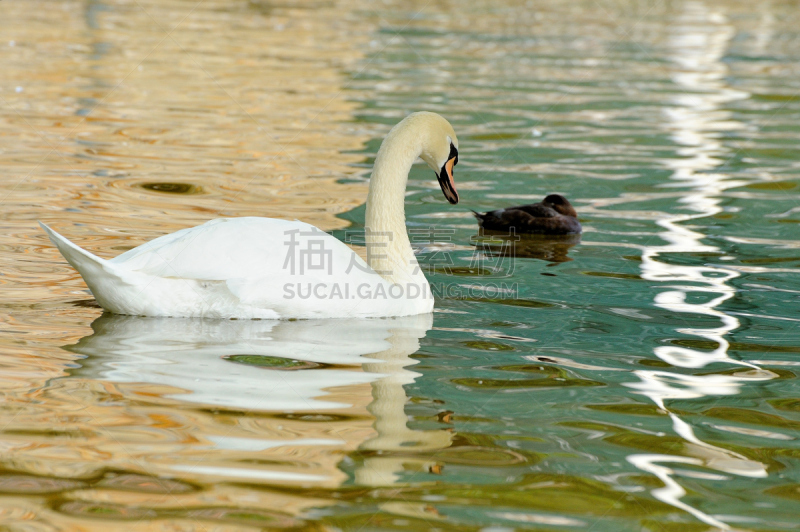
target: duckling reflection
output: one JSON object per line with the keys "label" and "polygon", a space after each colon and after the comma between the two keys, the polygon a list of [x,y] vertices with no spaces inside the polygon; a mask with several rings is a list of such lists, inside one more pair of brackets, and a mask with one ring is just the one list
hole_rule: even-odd
{"label": "duckling reflection", "polygon": [[[415,451],[440,449],[451,445],[451,433],[439,430],[418,431],[407,428],[405,384],[411,383],[420,375],[405,368],[418,362],[409,357],[419,349],[420,340],[432,326],[432,314],[386,319],[279,321],[146,318],[105,314],[92,323],[93,334],[64,349],[87,356],[71,376],[121,383],[148,383],[166,385],[171,393],[164,396],[184,402],[221,407],[226,411],[277,412],[281,415],[318,416],[327,412],[351,416],[338,428],[332,423],[295,423],[290,431],[293,438],[275,441],[276,428],[269,426],[270,440],[218,430],[204,425],[194,436],[211,443],[222,452],[214,459],[227,467],[170,466],[171,469],[236,479],[236,475],[282,481],[316,481],[330,486],[345,481],[337,463],[342,455],[332,451],[363,449],[391,452],[412,447]],[[324,447],[326,455],[338,457],[317,466],[312,476],[282,472],[244,470],[234,466],[236,451],[258,452],[278,446],[304,446]],[[397,459],[379,456],[368,459],[355,473],[357,483],[388,486],[397,480],[399,471],[411,462],[418,467],[427,467],[426,459]],[[362,429],[353,419],[369,420],[369,412],[374,416],[373,430]],[[332,389],[348,391],[333,394]]]}
{"label": "duckling reflection", "polygon": [[568,262],[573,260],[568,254],[570,249],[581,242],[581,234],[557,235],[517,234],[513,232],[503,231],[494,231],[481,228],[478,234],[472,238],[477,250],[487,258],[487,264],[495,260],[499,262],[508,257],[529,258],[542,260],[554,263]]}

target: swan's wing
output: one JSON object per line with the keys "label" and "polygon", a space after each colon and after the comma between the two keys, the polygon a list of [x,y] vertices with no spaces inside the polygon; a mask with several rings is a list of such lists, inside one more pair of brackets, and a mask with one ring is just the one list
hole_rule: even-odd
{"label": "swan's wing", "polygon": [[175,316],[192,315],[225,316],[234,314],[273,319],[288,317],[312,318],[338,316],[379,316],[395,314],[404,315],[429,311],[432,304],[427,283],[411,284],[400,294],[344,243],[312,226],[301,222],[254,217],[214,220],[203,225],[162,237],[111,260],[120,271],[140,280],[134,293],[119,308],[120,313]]}
{"label": "swan's wing", "polygon": [[252,217],[213,220],[197,227],[186,229],[161,237],[127,252],[110,261],[128,270],[158,277],[219,281],[300,276],[304,279],[341,275],[349,268],[351,273],[369,270],[364,261],[341,241],[304,222]]}

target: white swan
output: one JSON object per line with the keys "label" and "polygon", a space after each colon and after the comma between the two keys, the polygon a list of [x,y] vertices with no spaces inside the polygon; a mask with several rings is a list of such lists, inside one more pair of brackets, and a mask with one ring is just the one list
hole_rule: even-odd
{"label": "white swan", "polygon": [[434,306],[430,287],[415,258],[405,226],[404,198],[409,169],[419,156],[435,171],[444,195],[452,205],[459,201],[453,180],[453,169],[458,160],[458,142],[452,126],[436,113],[422,112],[407,116],[388,133],[376,157],[368,193],[365,221],[368,265],[341,241],[304,222],[252,217],[215,219],[202,225],[165,235],[107,261],[91,254],[39,222],[67,261],[80,273],[99,304],[107,311],[128,315],[185,317],[287,319],[404,316],[430,312]]}

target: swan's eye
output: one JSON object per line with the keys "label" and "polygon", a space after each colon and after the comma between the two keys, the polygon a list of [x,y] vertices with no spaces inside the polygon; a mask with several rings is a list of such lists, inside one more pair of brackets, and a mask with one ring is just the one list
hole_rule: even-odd
{"label": "swan's eye", "polygon": [[454,166],[459,163],[458,162],[458,151],[457,149],[451,141],[450,152],[447,159],[448,161],[455,158],[453,165]]}

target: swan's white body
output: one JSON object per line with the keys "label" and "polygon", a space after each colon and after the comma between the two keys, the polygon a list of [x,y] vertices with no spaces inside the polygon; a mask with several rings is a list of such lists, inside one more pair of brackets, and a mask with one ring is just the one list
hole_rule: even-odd
{"label": "swan's white body", "polygon": [[[399,294],[399,290],[367,266],[365,262],[342,242],[308,224],[277,219],[248,217],[212,220],[200,226],[165,235],[110,260],[104,260],[90,254],[46,227],[48,233],[63,255],[81,274],[100,305],[113,313],[143,316],[282,319],[293,318],[366,317],[411,315],[431,311],[433,302],[427,282],[413,290],[426,292],[413,299],[405,297],[393,298],[389,293]],[[309,244],[317,245],[321,240],[323,253],[329,251],[330,255],[300,255],[300,251],[309,249]],[[294,253],[286,243],[292,237],[291,231],[296,231]],[[301,260],[308,266],[323,265],[324,269],[299,268]],[[329,262],[333,275],[327,275]],[[352,260],[355,264],[346,274]]]}
{"label": "swan's white body", "polygon": [[[433,299],[430,287],[415,258],[405,229],[404,196],[408,173],[415,158],[422,157],[434,170],[452,162],[448,148],[458,142],[450,124],[434,113],[414,113],[393,128],[380,148],[371,179],[366,214],[368,265],[341,241],[304,222],[254,217],[218,219],[155,239],[108,261],[87,252],[43,224],[43,228],[68,262],[80,273],[101,307],[113,313],[146,316],[283,319],[408,316],[432,311]],[[452,188],[452,163],[446,171]]]}

